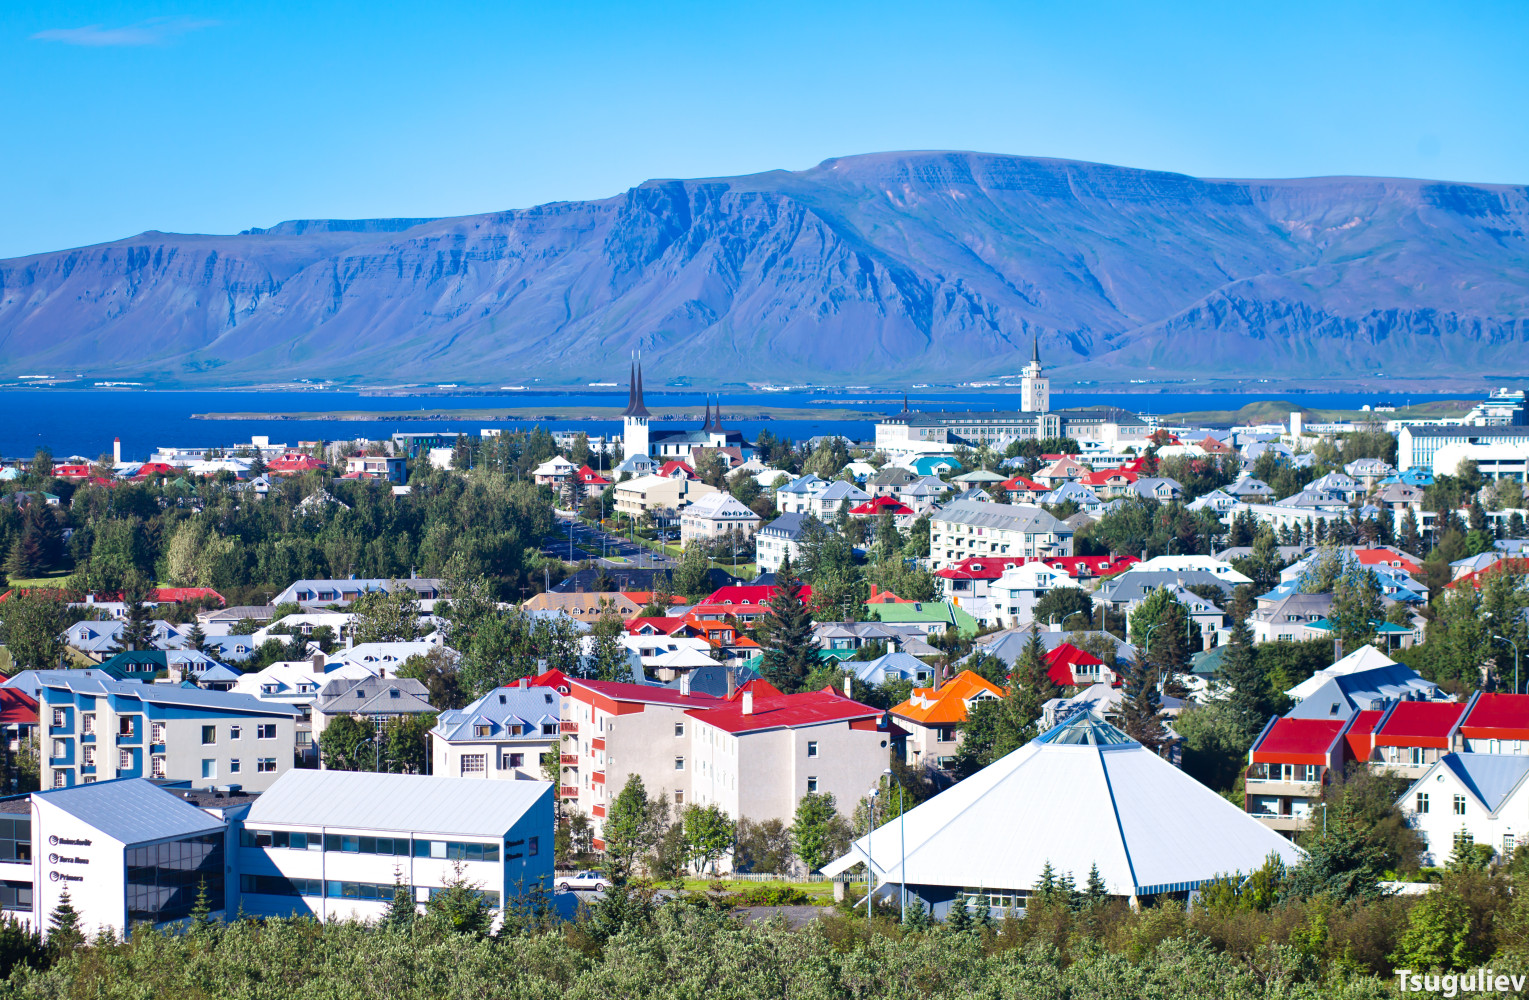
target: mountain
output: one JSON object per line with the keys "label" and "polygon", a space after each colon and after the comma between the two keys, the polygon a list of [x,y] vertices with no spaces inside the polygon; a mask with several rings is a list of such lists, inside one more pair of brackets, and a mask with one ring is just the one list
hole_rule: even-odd
{"label": "mountain", "polygon": [[685,374],[697,382],[955,379],[1017,370],[1037,336],[1044,361],[1062,376],[1525,373],[1529,366],[1529,188],[1395,179],[1212,180],[1090,163],[958,152],[878,154],[831,159],[810,170],[713,179],[649,181],[613,198],[454,218],[292,222],[230,236],[149,233],[112,243],[0,262],[0,375],[68,371],[211,384],[299,377],[496,384],[534,376],[579,381],[622,379],[630,352],[641,349],[655,380]]}

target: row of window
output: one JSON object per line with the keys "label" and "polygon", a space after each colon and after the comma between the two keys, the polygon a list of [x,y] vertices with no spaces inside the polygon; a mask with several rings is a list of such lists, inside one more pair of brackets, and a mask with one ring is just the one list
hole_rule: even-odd
{"label": "row of window", "polygon": [[[241,833],[241,845],[245,847],[324,851],[428,859],[499,862],[501,845],[427,840],[412,840],[407,837],[384,837],[244,829]],[[539,852],[539,837],[530,837],[526,854],[536,856]],[[509,846],[519,846],[522,841],[513,841]]]}
{"label": "row of window", "polygon": [[[201,759],[201,777],[205,779],[214,779],[218,777],[218,763],[216,759]],[[256,758],[255,767],[257,773],[274,773],[278,770],[276,757]],[[228,770],[231,775],[242,773],[242,761],[236,757],[228,761]],[[162,765],[164,758],[156,756],[154,760],[156,765],[155,772],[155,777],[163,777],[163,770]]]}
{"label": "row of window", "polygon": [[[260,740],[273,740],[277,738],[277,725],[273,723],[256,724],[256,738]],[[215,745],[217,741],[217,725],[202,725],[201,730],[201,745]],[[242,736],[242,726],[232,724],[229,728],[229,740],[239,740]],[[156,737],[152,742],[163,742],[162,734],[162,724],[154,723]]]}
{"label": "row of window", "polygon": [[[1424,792],[1416,794],[1416,812],[1423,815],[1430,812],[1430,798],[1429,793]],[[1467,800],[1464,794],[1456,794],[1452,798],[1453,814],[1465,816]]]}
{"label": "row of window", "polygon": [[[241,875],[241,892],[266,895],[319,897],[383,901],[391,901],[399,890],[413,896],[414,886],[391,883],[371,883],[337,880],[324,880],[265,875],[247,875]],[[491,907],[497,908],[500,904],[500,892],[478,890]],[[446,890],[442,887],[433,887],[428,890],[431,899]]]}

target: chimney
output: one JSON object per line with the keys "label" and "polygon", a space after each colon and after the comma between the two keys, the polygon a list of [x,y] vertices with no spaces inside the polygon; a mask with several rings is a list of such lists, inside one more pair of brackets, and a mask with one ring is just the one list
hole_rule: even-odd
{"label": "chimney", "polygon": [[747,716],[753,714],[753,691],[744,691],[742,698],[742,703],[741,714]]}
{"label": "chimney", "polygon": [[852,698],[852,675],[845,673],[843,680],[843,689],[844,697],[848,698]]}
{"label": "chimney", "polygon": [[114,466],[120,466],[121,462],[121,448],[120,437],[114,438],[113,453],[113,460]]}
{"label": "chimney", "polygon": [[518,682],[518,687],[523,690],[528,689],[528,677],[521,677]]}
{"label": "chimney", "polygon": [[689,696],[691,693],[691,676],[688,671],[680,676],[679,681],[679,691],[681,696]]}
{"label": "chimney", "polygon": [[321,652],[316,652],[311,658],[311,672],[316,676],[320,676],[324,674],[325,670],[325,655]]}
{"label": "chimney", "polygon": [[727,700],[731,701],[736,696],[737,686],[737,675],[733,668],[727,668]]}

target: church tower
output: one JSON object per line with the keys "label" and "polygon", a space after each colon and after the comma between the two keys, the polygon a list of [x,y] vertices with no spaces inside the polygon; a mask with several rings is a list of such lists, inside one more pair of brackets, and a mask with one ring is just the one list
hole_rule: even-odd
{"label": "church tower", "polygon": [[1044,413],[1049,411],[1050,400],[1049,395],[1049,378],[1043,375],[1038,350],[1038,336],[1033,342],[1032,359],[1023,371],[1021,385],[1022,411]]}
{"label": "church tower", "polygon": [[639,358],[632,367],[629,379],[629,403],[623,414],[623,453],[627,458],[636,455],[649,456],[649,426],[650,413],[644,404],[642,376]]}

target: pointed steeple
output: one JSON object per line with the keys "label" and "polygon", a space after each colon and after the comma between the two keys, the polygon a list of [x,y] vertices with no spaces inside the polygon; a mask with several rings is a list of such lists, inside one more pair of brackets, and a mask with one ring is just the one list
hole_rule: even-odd
{"label": "pointed steeple", "polygon": [[635,359],[630,363],[629,372],[629,398],[627,407],[624,413],[628,412],[632,409],[636,399],[636,370]]}
{"label": "pointed steeple", "polygon": [[905,391],[903,398],[902,412],[905,413],[909,412],[909,407],[908,396]]}
{"label": "pointed steeple", "polygon": [[723,428],[721,420],[721,403],[720,394],[718,394],[713,419],[713,430],[717,432],[723,432]]}
{"label": "pointed steeple", "polygon": [[705,431],[709,431],[711,427],[711,418],[710,397],[708,394],[705,398],[705,411],[701,430]]}
{"label": "pointed steeple", "polygon": [[628,406],[622,415],[629,417],[647,417],[651,415],[644,403],[643,392],[643,379],[639,352],[635,367],[635,372],[631,384],[631,392]]}
{"label": "pointed steeple", "polygon": [[1032,359],[1032,363],[1036,365],[1040,365],[1040,359],[1038,349],[1038,334],[1033,340]]}

